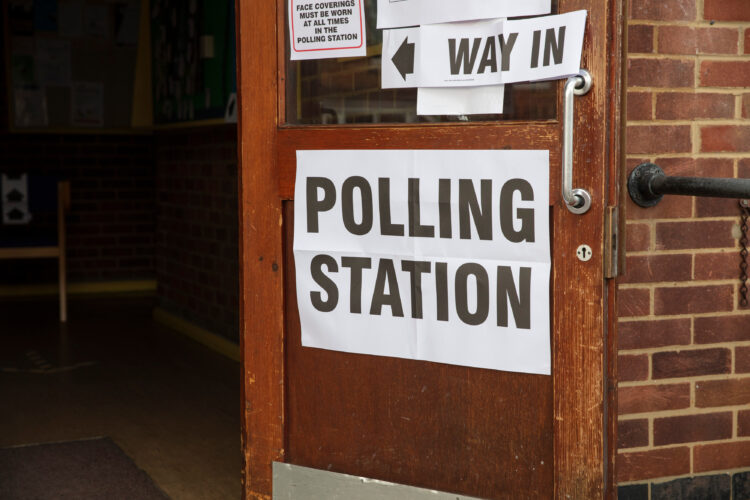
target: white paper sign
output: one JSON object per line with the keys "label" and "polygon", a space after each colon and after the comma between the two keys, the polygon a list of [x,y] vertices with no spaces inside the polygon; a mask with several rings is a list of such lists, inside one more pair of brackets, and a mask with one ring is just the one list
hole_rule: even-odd
{"label": "white paper sign", "polygon": [[391,28],[460,21],[510,17],[530,16],[547,14],[551,13],[551,0],[545,0],[430,0],[378,0],[378,11],[377,28]]}
{"label": "white paper sign", "polygon": [[548,208],[549,159],[547,151],[365,150],[297,151],[294,248],[298,302],[304,346],[356,353],[389,356],[501,370],[541,374],[550,374],[550,313],[549,309],[550,255]]}
{"label": "white paper sign", "polygon": [[103,86],[101,82],[73,82],[71,86],[71,125],[75,126],[90,127],[99,127],[103,126],[104,119],[103,92]]}
{"label": "white paper sign", "polygon": [[462,115],[485,114],[502,114],[504,102],[504,85],[495,85],[493,86],[442,88],[418,88],[417,97],[417,115]]}
{"label": "white paper sign", "polygon": [[58,31],[61,36],[68,37],[79,37],[83,35],[83,5],[81,1],[58,2]]}
{"label": "white paper sign", "polygon": [[69,85],[71,77],[71,48],[69,40],[63,40],[49,39],[37,37],[35,41],[36,65],[36,76],[37,80],[40,85],[58,86],[65,86]]}
{"label": "white paper sign", "polygon": [[290,54],[291,60],[298,60],[366,56],[366,35],[365,18],[362,0],[289,0],[289,12]]}
{"label": "white paper sign", "polygon": [[48,124],[48,118],[46,94],[45,90],[41,89],[13,88],[14,125],[17,127],[46,127]]}
{"label": "white paper sign", "polygon": [[28,188],[28,178],[26,174],[22,174],[16,177],[12,177],[2,173],[0,177],[1,194],[0,201],[2,205],[2,224],[15,225],[26,224],[30,222],[32,217],[29,211]]}
{"label": "white paper sign", "polygon": [[564,14],[519,20],[497,20],[429,25],[401,30],[384,30],[382,88],[480,86],[564,78],[578,73],[579,69],[586,21],[586,11],[582,10]]}

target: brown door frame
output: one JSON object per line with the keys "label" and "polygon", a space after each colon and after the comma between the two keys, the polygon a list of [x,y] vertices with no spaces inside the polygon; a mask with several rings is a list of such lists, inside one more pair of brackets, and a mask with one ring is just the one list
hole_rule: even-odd
{"label": "brown door frame", "polygon": [[[560,0],[560,13],[587,7],[589,14],[582,66],[595,75],[606,75],[606,81],[597,80],[588,96],[577,103],[575,154],[576,183],[587,186],[607,200],[576,221],[575,234],[555,234],[555,254],[562,252],[567,257],[554,266],[553,282],[558,283],[566,276],[576,276],[579,285],[565,290],[565,300],[574,299],[553,325],[554,453],[555,499],[613,497],[616,418],[615,282],[603,279],[601,271],[583,273],[572,253],[581,241],[603,241],[605,207],[617,205],[619,192],[622,20],[623,1],[617,0]],[[284,0],[262,0],[243,2],[236,0],[239,110],[238,142],[240,161],[240,258],[241,266],[240,343],[243,360],[242,387],[242,432],[244,497],[269,498],[272,488],[271,462],[284,461],[285,432],[283,247],[282,200],[290,198],[294,169],[280,168],[280,163],[294,164],[278,157],[279,141],[307,148],[304,129],[279,127],[284,120],[279,105],[279,86],[283,84],[283,56],[278,49],[284,42]],[[467,131],[491,128],[490,136],[499,146],[525,143],[513,129],[536,135],[535,144],[551,144],[551,195],[559,194],[559,153],[554,152],[555,139],[559,137],[561,123],[513,123],[493,125],[433,126],[401,126],[399,134],[417,137],[432,135],[457,147],[476,148],[462,139]],[[346,131],[353,145],[365,138],[384,139],[394,128],[363,127]],[[603,267],[602,251],[596,251],[591,269]],[[340,135],[342,129],[318,128],[319,133]],[[562,217],[569,217],[565,210],[555,210],[555,228]],[[563,296],[555,290],[553,302],[558,309]],[[601,176],[586,171],[600,166],[605,170]],[[593,159],[586,151],[599,152]]]}

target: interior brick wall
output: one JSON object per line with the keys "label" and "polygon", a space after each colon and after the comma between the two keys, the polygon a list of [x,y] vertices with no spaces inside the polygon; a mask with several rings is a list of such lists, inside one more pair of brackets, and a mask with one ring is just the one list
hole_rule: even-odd
{"label": "interior brick wall", "polygon": [[[619,287],[619,408],[617,476],[621,498],[750,498],[750,310],[739,305],[739,231],[740,213],[737,200],[667,196],[657,207],[645,209],[627,203],[627,267]],[[644,161],[658,163],[668,175],[750,178],[750,0],[630,0],[628,24],[626,156],[629,169]]]}
{"label": "interior brick wall", "polygon": [[212,332],[237,341],[239,325],[238,312],[239,298],[237,146],[236,125],[228,125],[157,133],[155,137],[157,206],[156,267],[159,306]]}
{"label": "interior brick wall", "polygon": [[[154,278],[155,197],[152,137],[147,135],[36,134],[18,134],[0,133],[0,173],[24,173],[53,176],[71,181],[71,208],[67,222],[68,275],[71,282]],[[52,283],[57,281],[57,263],[55,259],[28,259],[24,260],[0,260],[0,284],[13,284]]]}

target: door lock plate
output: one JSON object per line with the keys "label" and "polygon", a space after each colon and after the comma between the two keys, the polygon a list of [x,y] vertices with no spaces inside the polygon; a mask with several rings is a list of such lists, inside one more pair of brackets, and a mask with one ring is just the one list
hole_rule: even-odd
{"label": "door lock plate", "polygon": [[585,244],[583,244],[578,247],[576,251],[576,255],[580,261],[584,262],[588,262],[592,258],[593,254],[592,250],[590,246]]}

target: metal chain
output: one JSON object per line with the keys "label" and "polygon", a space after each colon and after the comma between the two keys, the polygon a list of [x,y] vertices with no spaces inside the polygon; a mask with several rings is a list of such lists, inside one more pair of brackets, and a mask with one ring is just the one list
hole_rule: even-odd
{"label": "metal chain", "polygon": [[741,226],[740,251],[741,259],[740,268],[741,272],[740,277],[740,306],[744,308],[748,306],[748,246],[748,220],[750,217],[750,203],[746,200],[740,200],[739,205],[741,213]]}

